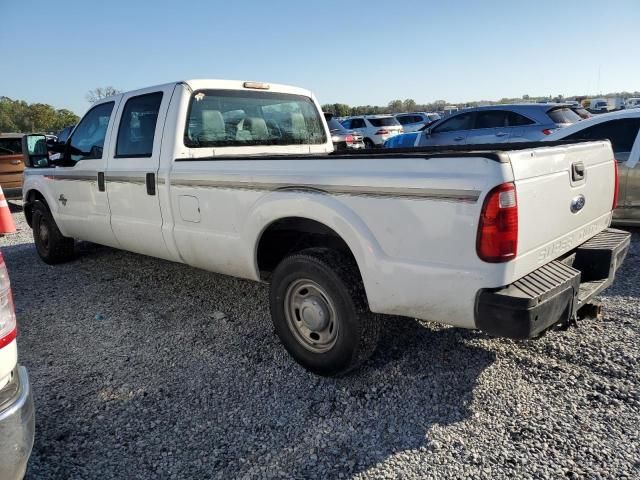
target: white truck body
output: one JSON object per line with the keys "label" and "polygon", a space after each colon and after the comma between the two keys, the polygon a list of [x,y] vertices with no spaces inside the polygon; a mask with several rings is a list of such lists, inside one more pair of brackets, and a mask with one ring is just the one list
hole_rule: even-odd
{"label": "white truck body", "polygon": [[[197,80],[174,83],[118,95],[100,102],[113,102],[101,158],[77,161],[74,165],[26,169],[23,191],[28,220],[35,200],[45,201],[62,235],[183,263],[211,271],[253,280],[268,279],[272,268],[259,257],[267,255],[262,243],[271,227],[289,219],[306,219],[331,230],[345,244],[357,264],[371,312],[414,317],[467,328],[477,328],[477,302],[480,291],[505,287],[571,251],[609,226],[615,185],[614,161],[608,141],[543,147],[502,145],[496,150],[433,151],[414,149],[409,152],[364,151],[358,154],[332,155],[331,138],[323,119],[324,141],[291,145],[272,145],[193,147],[184,142],[193,121],[189,108],[198,108],[197,92],[235,91],[250,98],[256,90],[239,81]],[[477,247],[479,221],[487,194],[501,184],[515,185],[518,212],[517,255],[509,261],[491,263],[478,258]],[[150,156],[122,158],[117,155],[116,139],[127,100],[155,92],[162,93]],[[311,92],[293,87],[269,85],[268,94],[296,95],[310,99],[322,119],[321,108]],[[581,181],[572,181],[572,166],[579,164],[585,172]],[[569,209],[577,198],[587,198],[577,213]],[[217,111],[202,116],[219,118]],[[72,144],[79,125],[69,139]]]}

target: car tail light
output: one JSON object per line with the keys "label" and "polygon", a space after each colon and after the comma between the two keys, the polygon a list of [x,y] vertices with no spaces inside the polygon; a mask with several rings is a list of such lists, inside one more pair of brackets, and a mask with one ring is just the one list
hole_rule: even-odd
{"label": "car tail light", "polygon": [[0,252],[0,349],[15,340],[17,334],[15,313],[8,273],[2,254]]}
{"label": "car tail light", "polygon": [[353,144],[354,140],[354,139],[353,135],[347,135],[345,138],[345,142],[350,145]]}
{"label": "car tail light", "polygon": [[515,258],[517,253],[518,233],[518,214],[516,190],[514,183],[505,183],[492,189],[485,198],[481,213],[479,222],[476,247],[479,258],[486,262],[495,263],[506,262]]}
{"label": "car tail light", "polygon": [[551,129],[543,129],[542,132],[545,135],[550,135],[555,130]]}
{"label": "car tail light", "polygon": [[619,189],[618,168],[618,162],[615,158],[614,161],[614,191],[612,209],[613,210],[617,207],[619,195]]}
{"label": "car tail light", "polygon": [[390,133],[390,131],[386,129],[379,129],[376,133],[376,135],[385,135]]}

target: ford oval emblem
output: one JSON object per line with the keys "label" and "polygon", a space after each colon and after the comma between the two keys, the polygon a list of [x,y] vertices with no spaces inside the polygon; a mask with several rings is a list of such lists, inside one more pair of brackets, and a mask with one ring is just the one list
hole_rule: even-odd
{"label": "ford oval emblem", "polygon": [[571,200],[570,209],[572,213],[576,213],[580,211],[585,205],[586,201],[585,197],[582,194],[575,197]]}

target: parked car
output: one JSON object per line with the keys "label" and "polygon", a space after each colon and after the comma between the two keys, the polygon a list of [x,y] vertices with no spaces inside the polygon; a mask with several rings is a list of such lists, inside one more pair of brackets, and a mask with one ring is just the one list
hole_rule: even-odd
{"label": "parked car", "polygon": [[[36,251],[42,260],[53,265],[73,258],[75,238],[188,264],[194,267],[270,284],[269,297],[274,329],[288,352],[305,368],[323,375],[341,374],[360,365],[375,350],[383,314],[408,316],[468,328],[479,328],[493,335],[520,338],[535,337],[557,324],[569,322],[589,299],[610,285],[629,247],[630,233],[608,230],[615,193],[615,163],[609,141],[565,145],[533,143],[489,148],[473,145],[452,153],[450,147],[417,149],[410,155],[383,150],[335,153],[319,104],[310,91],[281,85],[217,80],[190,80],[120,94],[97,102],[84,116],[63,148],[63,157],[55,162],[30,147],[44,141],[42,136],[28,135],[25,141],[24,215],[33,232]],[[227,112],[240,112],[241,121],[224,122]],[[263,115],[267,112],[279,112],[269,127]],[[576,171],[574,182],[567,178],[566,171]]]}
{"label": "parked car", "polygon": [[23,172],[24,168],[22,150],[22,140],[23,134],[17,133],[5,133],[0,135],[0,186],[3,190],[18,189],[22,187]]}
{"label": "parked car", "polygon": [[325,118],[331,135],[331,139],[336,150],[358,149],[365,148],[362,135],[355,131],[345,129],[339,121],[334,118],[332,114],[324,113]]}
{"label": "parked car", "polygon": [[414,112],[410,113],[400,113],[395,115],[396,118],[402,126],[405,133],[418,131],[426,125],[441,119],[440,115],[436,113],[420,112]]}
{"label": "parked car", "polygon": [[18,480],[23,478],[33,445],[35,425],[34,407],[32,393],[26,368],[17,364],[17,353],[16,336],[17,330],[15,313],[8,272],[1,251],[0,253],[0,479],[7,480]]}
{"label": "parked car", "polygon": [[590,100],[590,104],[588,110],[592,113],[599,114],[608,112],[609,106],[608,102],[606,98],[596,98]]}
{"label": "parked car", "polygon": [[640,97],[634,97],[627,99],[625,103],[625,108],[628,109],[636,108],[640,108]]}
{"label": "parked car", "polygon": [[364,143],[367,148],[381,147],[388,138],[403,132],[403,128],[396,118],[390,115],[368,115],[364,116],[350,117],[341,123],[345,129],[357,131],[364,137]]}
{"label": "parked car", "polygon": [[617,205],[613,215],[613,221],[617,224],[623,225],[640,226],[640,109],[630,109],[598,115],[561,130],[545,138],[549,141],[564,140],[593,140],[606,139],[610,140],[617,163],[619,192]]}
{"label": "parked car", "polygon": [[454,145],[492,143],[535,141],[540,140],[557,129],[571,124],[580,121],[580,117],[567,106],[563,104],[517,104],[513,105],[498,105],[478,107],[461,111],[435,123],[421,132],[415,146]]}

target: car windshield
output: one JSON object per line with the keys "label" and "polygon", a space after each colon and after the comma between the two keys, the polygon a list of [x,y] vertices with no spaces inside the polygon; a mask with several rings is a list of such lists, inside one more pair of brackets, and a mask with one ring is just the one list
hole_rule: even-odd
{"label": "car windshield", "polygon": [[0,155],[18,154],[22,154],[22,147],[21,138],[0,138]]}
{"label": "car windshield", "polygon": [[569,108],[562,107],[553,109],[547,112],[548,115],[555,124],[572,124],[577,122],[581,120],[581,117]]}
{"label": "car windshield", "polygon": [[368,121],[375,127],[396,126],[400,125],[400,124],[395,117],[381,117],[377,118],[368,118]]}

